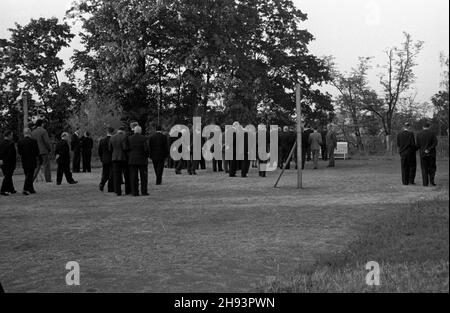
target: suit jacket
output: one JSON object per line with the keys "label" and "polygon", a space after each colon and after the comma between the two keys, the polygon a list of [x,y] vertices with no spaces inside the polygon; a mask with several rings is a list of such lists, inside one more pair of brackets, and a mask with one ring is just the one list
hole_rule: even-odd
{"label": "suit jacket", "polygon": [[71,150],[75,152],[80,152],[81,150],[81,142],[77,134],[75,132],[72,136],[71,141]]}
{"label": "suit jacket", "polygon": [[335,132],[333,131],[328,131],[326,135],[326,141],[327,147],[330,147],[336,149],[337,147],[337,137]]}
{"label": "suit jacket", "polygon": [[32,169],[37,167],[37,158],[39,157],[40,153],[37,141],[36,140],[29,137],[25,137],[25,138],[19,141],[18,144],[18,152],[21,157],[22,165],[23,169]]}
{"label": "suit jacket", "polygon": [[416,151],[416,147],[414,135],[412,132],[405,130],[401,132],[400,132],[397,137],[397,142],[398,150],[400,155],[406,155],[408,154]]}
{"label": "suit jacket", "polygon": [[125,133],[118,133],[116,134],[110,138],[109,145],[109,151],[110,149],[112,155],[111,157],[113,162],[116,161],[127,161],[127,153],[126,155],[127,147],[127,137]]}
{"label": "suit jacket", "polygon": [[150,159],[157,161],[161,161],[167,158],[169,154],[168,137],[163,134],[160,132],[156,132],[158,133],[152,135],[149,140]]}
{"label": "suit jacket", "polygon": [[16,167],[16,156],[17,158],[15,144],[13,141],[8,140],[4,139],[0,144],[0,158],[3,162],[3,167],[10,169],[15,169]]}
{"label": "suit jacket", "polygon": [[287,151],[285,150],[290,150],[292,147],[291,142],[290,144],[291,139],[290,132],[286,132],[282,131],[279,135],[279,144],[282,150]]}
{"label": "suit jacket", "polygon": [[46,154],[50,154],[52,149],[52,145],[47,131],[42,127],[38,127],[32,131],[32,138],[36,140],[39,148],[39,153],[42,155]]}
{"label": "suit jacket", "polygon": [[327,141],[326,139],[327,135],[327,131],[322,131],[321,133],[322,141],[322,145],[325,146],[327,145]]}
{"label": "suit jacket", "polygon": [[57,162],[58,164],[65,165],[70,164],[70,148],[68,142],[65,140],[61,140],[57,143],[55,151],[55,155],[59,155]]}
{"label": "suit jacket", "polygon": [[309,138],[309,142],[311,150],[320,150],[322,143],[322,137],[320,133],[316,132],[311,134],[310,134]]}
{"label": "suit jacket", "polygon": [[[436,156],[436,149],[438,142],[436,135],[430,130],[425,130],[417,134],[417,146],[419,150],[422,157],[425,156]],[[425,149],[429,151],[429,154],[425,153]]]}
{"label": "suit jacket", "polygon": [[98,154],[100,159],[103,164],[110,164],[112,161],[112,152],[110,149],[110,142],[111,136],[106,136],[100,140],[98,148]]}
{"label": "suit jacket", "polygon": [[93,139],[89,137],[82,137],[81,142],[81,148],[84,154],[85,153],[90,152],[93,148]]}
{"label": "suit jacket", "polygon": [[135,134],[128,137],[128,141],[127,145],[128,149],[128,165],[147,165],[148,163],[149,152],[148,143],[148,138],[140,134]]}

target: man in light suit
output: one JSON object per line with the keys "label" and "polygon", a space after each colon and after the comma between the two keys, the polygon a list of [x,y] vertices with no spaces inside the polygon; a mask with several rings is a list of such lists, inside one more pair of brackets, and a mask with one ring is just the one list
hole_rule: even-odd
{"label": "man in light suit", "polygon": [[43,126],[43,120],[37,120],[35,124],[36,128],[32,132],[31,137],[37,141],[39,149],[40,156],[39,161],[40,161],[34,174],[33,180],[36,180],[37,177],[41,168],[43,168],[46,183],[52,183],[50,157],[52,149],[52,145],[47,131]]}
{"label": "man in light suit", "polygon": [[112,154],[111,159],[112,159],[113,169],[114,190],[118,196],[122,196],[122,190],[121,186],[122,182],[122,178],[124,178],[125,188],[125,194],[130,194],[131,192],[128,172],[127,153],[126,155],[127,147],[127,137],[125,133],[125,127],[121,126],[116,135],[112,136],[110,140],[109,147]]}
{"label": "man in light suit", "polygon": [[329,124],[328,127],[328,131],[326,135],[326,145],[328,157],[329,162],[328,167],[334,167],[335,165],[335,150],[337,147],[337,138],[336,133],[334,130],[333,125]]}
{"label": "man in light suit", "polygon": [[309,139],[310,149],[312,154],[314,166],[314,170],[318,168],[318,161],[319,157],[320,149],[322,145],[322,136],[318,131],[317,127],[313,127],[313,133],[310,134]]}

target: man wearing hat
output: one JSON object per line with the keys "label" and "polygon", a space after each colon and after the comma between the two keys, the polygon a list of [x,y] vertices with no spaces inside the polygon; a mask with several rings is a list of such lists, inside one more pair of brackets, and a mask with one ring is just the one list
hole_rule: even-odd
{"label": "man wearing hat", "polygon": [[414,134],[410,129],[411,128],[409,123],[405,123],[403,130],[398,134],[397,139],[398,152],[399,152],[401,159],[401,163],[402,181],[403,185],[414,185],[414,183],[416,172],[416,145],[415,141]]}

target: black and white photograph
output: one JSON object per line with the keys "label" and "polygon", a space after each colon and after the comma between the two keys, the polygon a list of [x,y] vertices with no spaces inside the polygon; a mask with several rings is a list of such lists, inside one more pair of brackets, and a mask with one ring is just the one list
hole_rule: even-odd
{"label": "black and white photograph", "polygon": [[300,298],[303,294],[358,293],[449,293],[449,0],[0,0],[0,294],[85,294],[130,293],[149,294],[162,306],[158,312],[286,312],[283,295]]}

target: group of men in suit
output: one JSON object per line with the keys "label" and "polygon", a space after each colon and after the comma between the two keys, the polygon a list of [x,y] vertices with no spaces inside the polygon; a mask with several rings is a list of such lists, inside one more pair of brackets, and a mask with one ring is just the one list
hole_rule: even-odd
{"label": "group of men in suit", "polygon": [[411,126],[408,122],[404,125],[404,129],[398,134],[397,139],[398,152],[399,152],[401,159],[401,165],[402,181],[403,185],[415,185],[415,180],[417,164],[416,159],[416,152],[419,151],[420,162],[421,164],[423,186],[429,186],[429,184],[436,186],[435,180],[436,168],[436,149],[438,142],[436,135],[430,129],[431,125],[427,122],[424,126],[422,131],[415,136],[411,130]]}
{"label": "group of men in suit", "polygon": [[99,143],[98,152],[102,165],[102,176],[99,187],[102,192],[108,182],[108,192],[115,192],[118,196],[122,196],[122,184],[125,184],[125,195],[141,196],[148,196],[148,159],[151,159],[154,167],[156,178],[156,184],[161,186],[165,161],[169,154],[168,138],[162,132],[161,126],[156,128],[156,133],[149,137],[142,135],[142,129],[136,121],[130,124],[131,133],[126,133],[125,127],[120,127],[114,135],[114,128],[108,128],[106,137],[102,138]]}
{"label": "group of men in suit", "polygon": [[[337,136],[332,124],[329,124],[325,131],[325,129],[320,132],[318,127],[311,127],[307,124],[301,128],[302,134],[302,156],[301,160],[302,164],[302,169],[304,169],[306,161],[313,161],[313,168],[318,169],[318,160],[321,153],[322,155],[322,160],[329,160],[328,167],[335,167],[335,157],[334,153],[337,146]],[[284,126],[279,135],[279,167],[282,168],[286,165],[286,169],[290,169],[290,160],[288,160],[289,154],[297,140],[297,134],[292,127]],[[292,158],[296,163],[297,157],[297,150],[295,148],[294,151]]]}
{"label": "group of men in suit", "polygon": [[[23,132],[23,139],[19,140],[16,152],[16,146],[13,140],[13,132],[9,130],[5,131],[3,140],[0,145],[0,164],[4,177],[0,191],[0,195],[5,196],[17,193],[15,189],[12,177],[16,168],[16,164],[17,154],[19,154],[25,178],[22,193],[27,196],[36,193],[34,187],[34,183],[41,169],[43,170],[46,183],[52,182],[50,163],[50,155],[52,150],[52,146],[47,132],[43,126],[43,120],[38,120],[35,124],[35,128],[33,131],[29,128],[25,128]],[[69,184],[75,184],[77,183],[72,177],[70,170],[70,150],[68,142],[69,134],[63,133],[60,141],[56,146],[55,152],[57,164],[57,185],[60,185],[64,174]]]}
{"label": "group of men in suit", "polygon": [[81,173],[80,164],[82,160],[82,170],[85,174],[87,172],[90,173],[91,171],[91,167],[92,151],[94,144],[89,132],[87,130],[80,139],[80,130],[78,129],[72,134],[70,146],[73,152],[72,169],[73,173]]}

